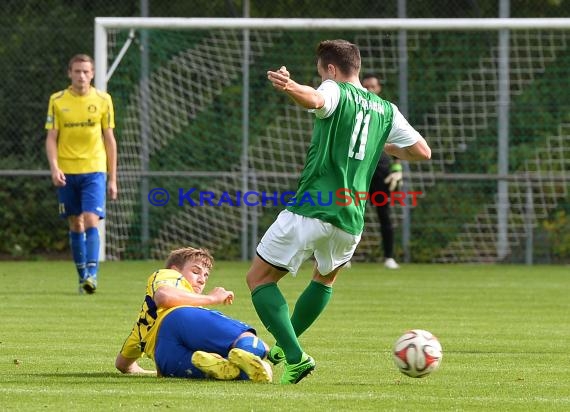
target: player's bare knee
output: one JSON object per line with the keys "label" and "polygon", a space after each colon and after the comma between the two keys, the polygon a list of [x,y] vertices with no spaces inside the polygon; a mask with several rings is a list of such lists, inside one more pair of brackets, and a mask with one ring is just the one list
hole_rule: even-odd
{"label": "player's bare knee", "polygon": [[337,276],[342,267],[338,267],[328,274],[326,275],[322,275],[315,269],[312,280],[313,280],[326,286],[332,287],[333,286]]}
{"label": "player's bare knee", "polygon": [[247,273],[246,278],[246,282],[250,290],[251,291],[252,291],[260,284],[259,281],[258,277],[253,273],[251,271]]}
{"label": "player's bare knee", "polygon": [[83,224],[85,228],[97,227],[98,224],[100,219],[99,216],[93,213],[90,212],[86,212],[82,214]]}
{"label": "player's bare knee", "polygon": [[252,291],[259,286],[271,282],[271,279],[267,279],[266,273],[258,268],[254,264],[250,269],[246,275],[246,282],[251,292]]}
{"label": "player's bare knee", "polygon": [[69,216],[68,219],[69,227],[70,231],[78,233],[80,233],[84,232],[84,223],[83,219],[81,215],[77,216]]}

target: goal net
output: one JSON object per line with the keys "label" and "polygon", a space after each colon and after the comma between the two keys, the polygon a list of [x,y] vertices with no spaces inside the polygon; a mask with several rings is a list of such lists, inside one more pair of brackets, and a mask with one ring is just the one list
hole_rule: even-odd
{"label": "goal net", "polygon": [[[486,21],[466,20],[362,20],[165,19],[97,18],[96,23],[96,86],[109,90],[116,105],[120,199],[109,203],[106,225],[106,253],[109,260],[146,257],[162,259],[171,248],[190,245],[209,247],[219,258],[234,259],[250,256],[259,238],[282,208],[280,195],[295,190],[310,138],[314,117],[269,87],[265,71],[286,65],[295,81],[316,86],[321,82],[316,72],[315,45],[324,38],[344,38],[358,45],[362,55],[362,73],[375,73],[383,80],[382,96],[404,108],[410,123],[426,137],[432,149],[432,161],[411,164],[405,178],[406,190],[423,192],[415,207],[392,206],[391,211],[397,235],[396,253],[402,254],[401,240],[408,237],[413,259],[424,261],[494,261],[505,258],[496,251],[501,229],[500,210],[506,211],[506,248],[511,254],[524,244],[525,237],[567,197],[568,148],[567,115],[548,113],[549,107],[530,108],[528,104],[549,96],[562,106],[570,103],[554,82],[567,80],[570,55],[567,44],[570,25],[565,19],[525,21],[519,19]],[[363,238],[354,259],[360,260],[378,259],[382,256],[379,224],[373,207],[368,208]],[[498,204],[497,173],[501,121],[507,122],[507,204]],[[531,173],[552,176],[550,180],[522,180]],[[501,118],[500,106],[506,102],[511,109]],[[529,119],[538,109],[544,116],[531,123]],[[507,80],[506,94],[501,95],[501,81]],[[500,49],[501,31],[507,50]]]}

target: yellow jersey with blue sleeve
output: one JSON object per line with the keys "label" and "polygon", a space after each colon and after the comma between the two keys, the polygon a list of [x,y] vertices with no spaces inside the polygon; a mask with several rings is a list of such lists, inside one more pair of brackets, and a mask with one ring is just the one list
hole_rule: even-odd
{"label": "yellow jersey with blue sleeve", "polygon": [[54,93],[50,97],[45,129],[49,130],[54,129],[58,130],[58,166],[66,174],[81,174],[107,171],[107,157],[102,135],[103,129],[114,128],[114,111],[111,96],[91,86],[88,93],[84,95],[78,95],[73,92],[70,85],[68,89]]}
{"label": "yellow jersey with blue sleeve", "polygon": [[126,358],[133,359],[137,359],[145,354],[154,360],[154,350],[156,346],[156,340],[158,329],[163,318],[169,313],[180,306],[167,309],[158,308],[154,300],[154,295],[157,289],[161,286],[168,286],[173,287],[194,293],[192,286],[178,271],[169,269],[162,269],[155,272],[148,278],[145,297],[137,320],[130,334],[123,345],[120,354]]}

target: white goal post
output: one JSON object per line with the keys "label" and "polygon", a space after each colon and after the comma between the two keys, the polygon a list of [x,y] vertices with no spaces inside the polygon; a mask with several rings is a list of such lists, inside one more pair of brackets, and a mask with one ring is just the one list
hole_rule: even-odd
{"label": "white goal post", "polygon": [[[121,59],[130,45],[135,31],[148,29],[175,30],[181,31],[186,30],[242,30],[245,34],[252,30],[307,31],[376,30],[405,32],[409,30],[422,31],[489,31],[498,32],[502,37],[503,45],[508,44],[509,32],[521,30],[570,30],[570,18],[522,18],[462,19],[296,19],[274,18],[270,19],[250,18],[154,18],[96,17],[95,22],[95,41],[94,48],[95,70],[95,87],[105,91],[116,66],[120,65]],[[508,47],[504,50],[499,50],[498,66],[498,100],[503,103],[498,105],[498,122],[508,123],[509,83],[509,52]],[[498,193],[497,238],[497,256],[504,255],[509,247],[508,231],[507,188],[503,187],[503,193]],[[249,163],[247,145],[249,123],[245,119],[249,113],[249,108],[244,104],[244,121],[242,135],[244,146],[241,159],[242,189],[248,191],[248,175]],[[253,254],[253,248],[255,233],[247,233],[255,230],[248,221],[247,211],[244,206],[241,230],[246,233],[242,239],[241,252],[242,259],[246,259]],[[504,177],[508,170],[508,155],[499,151],[508,149],[508,129],[498,127],[498,167],[499,175]],[[129,36],[120,52],[116,53],[111,64],[108,50],[109,30],[130,30]],[[243,85],[247,85],[249,73],[247,69],[249,58],[248,51],[243,51]],[[106,241],[104,224],[101,224],[101,260],[105,259]],[[405,70],[406,47],[403,43],[401,53],[401,68]],[[406,96],[400,96],[400,105],[406,115]],[[420,187],[424,186],[424,178],[419,177]]]}

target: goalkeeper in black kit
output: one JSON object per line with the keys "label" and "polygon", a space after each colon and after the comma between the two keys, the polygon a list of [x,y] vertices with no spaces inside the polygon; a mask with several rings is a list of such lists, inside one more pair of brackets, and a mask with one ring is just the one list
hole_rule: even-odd
{"label": "goalkeeper in black kit", "polygon": [[[380,192],[385,193],[387,198],[390,199],[390,193],[401,188],[403,176],[402,173],[402,166],[399,159],[395,159],[383,152],[371,181],[369,193]],[[381,206],[377,206],[371,203],[375,208],[380,224],[380,228],[384,258],[384,266],[389,269],[398,269],[400,267],[394,258],[394,231],[390,215],[390,201],[386,201]],[[368,74],[362,77],[362,85],[369,91],[379,95],[382,89],[382,87],[378,77],[372,74]]]}

